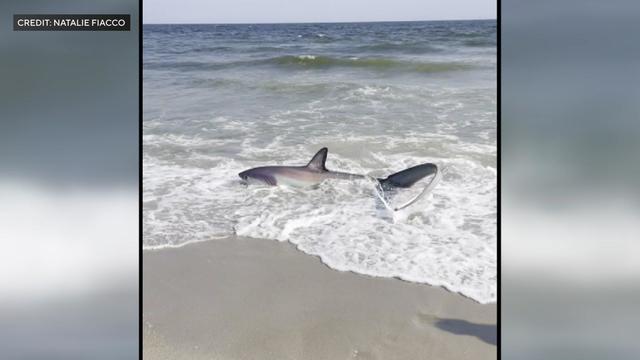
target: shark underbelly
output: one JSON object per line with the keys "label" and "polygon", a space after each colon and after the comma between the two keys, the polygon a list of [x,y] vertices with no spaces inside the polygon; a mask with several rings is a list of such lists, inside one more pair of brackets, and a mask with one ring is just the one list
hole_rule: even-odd
{"label": "shark underbelly", "polygon": [[296,175],[291,176],[276,174],[274,176],[277,185],[281,185],[295,187],[306,187],[316,185],[320,183],[326,179],[321,176],[294,176]]}
{"label": "shark underbelly", "polygon": [[285,175],[277,174],[273,177],[276,179],[277,185],[282,185],[296,187],[306,187],[316,185],[328,179],[347,180],[355,180],[365,178],[361,175],[326,171],[328,172],[314,173],[293,173]]}
{"label": "shark underbelly", "polygon": [[316,185],[324,181],[326,177],[321,173],[316,173],[305,171],[298,171],[294,170],[292,171],[286,171],[282,173],[277,173],[273,176],[276,180],[277,185],[281,185],[297,187],[304,187]]}

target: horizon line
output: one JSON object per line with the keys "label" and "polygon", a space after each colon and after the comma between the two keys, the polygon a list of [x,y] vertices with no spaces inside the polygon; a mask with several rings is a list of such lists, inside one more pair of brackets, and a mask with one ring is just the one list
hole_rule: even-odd
{"label": "horizon line", "polygon": [[448,19],[426,20],[388,20],[344,21],[313,21],[291,22],[235,22],[231,23],[203,22],[164,22],[166,23],[155,22],[145,23],[143,19],[142,25],[269,25],[314,24],[338,24],[361,23],[380,23],[403,22],[434,22],[457,21],[497,21],[497,18],[477,18],[473,19]]}

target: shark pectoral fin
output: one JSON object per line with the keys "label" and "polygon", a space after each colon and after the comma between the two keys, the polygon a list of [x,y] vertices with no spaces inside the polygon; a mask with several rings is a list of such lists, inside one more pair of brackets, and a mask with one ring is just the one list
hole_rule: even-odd
{"label": "shark pectoral fin", "polygon": [[307,165],[306,167],[314,171],[327,171],[325,165],[328,151],[329,150],[325,147],[318,151]]}

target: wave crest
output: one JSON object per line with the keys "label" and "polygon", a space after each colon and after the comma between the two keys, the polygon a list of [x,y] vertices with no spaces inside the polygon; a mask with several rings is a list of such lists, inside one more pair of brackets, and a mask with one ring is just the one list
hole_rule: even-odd
{"label": "wave crest", "polygon": [[471,65],[455,62],[417,62],[405,61],[387,58],[359,58],[355,57],[345,58],[340,58],[324,56],[302,55],[299,56],[287,55],[266,60],[267,63],[271,63],[285,67],[321,68],[342,67],[350,67],[377,70],[392,70],[409,71],[425,73],[441,72],[471,69]]}
{"label": "wave crest", "polygon": [[466,70],[474,68],[470,64],[459,62],[424,62],[406,61],[388,58],[371,58],[347,57],[343,58],[337,57],[306,55],[285,55],[276,57],[249,61],[240,61],[221,63],[197,62],[148,62],[144,64],[145,68],[150,70],[167,69],[178,69],[182,71],[196,71],[219,70],[241,67],[272,66],[293,70],[308,69],[355,68],[376,71],[395,71],[425,73],[435,73]]}

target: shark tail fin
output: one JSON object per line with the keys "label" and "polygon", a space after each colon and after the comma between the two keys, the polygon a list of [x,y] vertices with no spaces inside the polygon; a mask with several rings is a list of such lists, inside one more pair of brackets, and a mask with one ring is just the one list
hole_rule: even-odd
{"label": "shark tail fin", "polygon": [[307,166],[309,169],[317,171],[327,171],[325,165],[327,157],[328,150],[325,146],[317,152],[310,161]]}
{"label": "shark tail fin", "polygon": [[435,164],[429,163],[424,164],[418,165],[393,174],[384,179],[378,179],[383,188],[406,188],[410,187],[420,180],[430,175],[438,173],[438,168]]}

